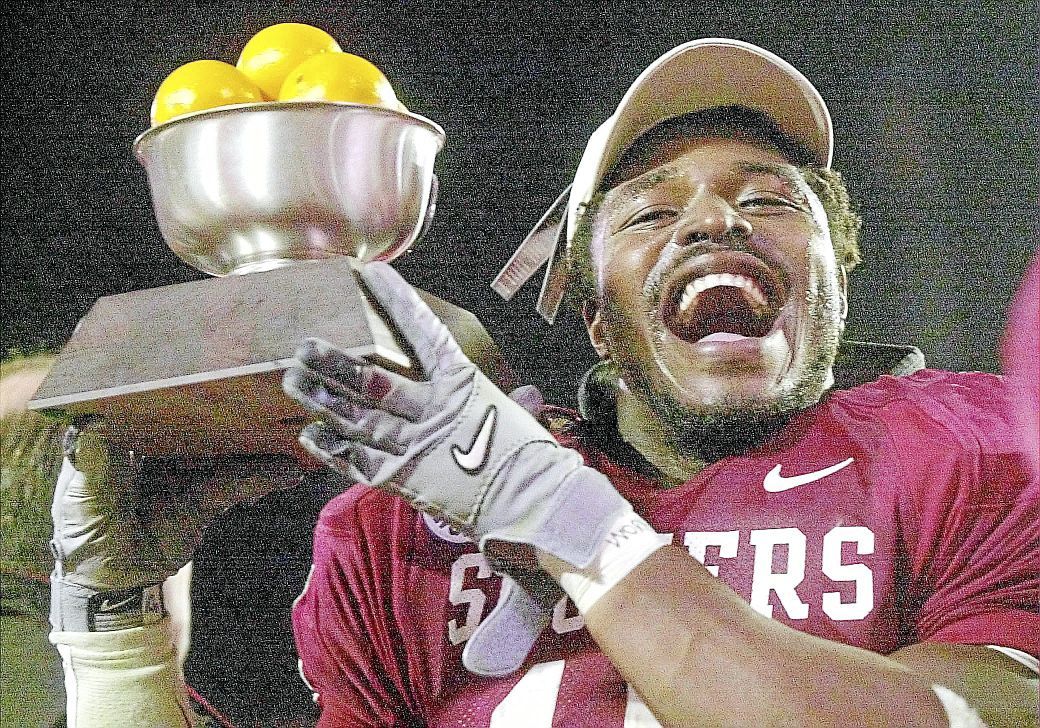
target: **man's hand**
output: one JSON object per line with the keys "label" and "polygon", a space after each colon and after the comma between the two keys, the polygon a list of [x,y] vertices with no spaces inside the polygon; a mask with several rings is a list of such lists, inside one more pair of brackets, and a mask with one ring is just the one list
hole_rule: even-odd
{"label": "man's hand", "polygon": [[397,492],[420,510],[446,519],[477,538],[483,549],[492,541],[533,545],[577,565],[589,561],[584,542],[597,539],[597,524],[629,506],[601,475],[592,486],[588,477],[574,477],[587,470],[577,452],[560,446],[530,413],[499,390],[465,356],[447,330],[404,280],[386,264],[372,263],[359,272],[365,283],[393,319],[395,326],[413,348],[426,380],[417,382],[350,355],[325,341],[309,339],[296,354],[301,366],[288,370],[283,381],[286,392],[325,420],[304,429],[300,441],[311,452],[349,479]]}
{"label": "man's hand", "polygon": [[[448,331],[403,279],[384,263],[367,265],[359,274],[414,351],[425,379],[416,382],[354,357],[325,342],[309,339],[296,354],[301,364],[285,373],[285,391],[324,419],[304,429],[300,439],[305,448],[353,482],[363,482],[399,494],[420,510],[444,518],[474,537],[495,569],[509,574],[523,583],[528,594],[558,596],[555,584],[535,566],[531,545],[577,567],[588,566],[613,523],[631,508],[603,475],[585,466],[576,451],[561,447],[530,413],[499,390],[463,354]],[[475,669],[479,672],[499,674],[520,666],[507,659],[507,663]],[[529,602],[523,615],[538,612]],[[540,617],[527,621],[528,626],[539,623]]]}
{"label": "man's hand", "polygon": [[51,623],[59,631],[107,631],[129,628],[162,618],[160,583],[190,560],[206,526],[218,514],[240,501],[254,500],[274,490],[292,486],[299,481],[299,466],[289,457],[226,458],[193,462],[137,460],[124,450],[110,446],[96,423],[70,427],[65,439],[65,459],[57,484],[53,505],[55,570],[52,579]]}

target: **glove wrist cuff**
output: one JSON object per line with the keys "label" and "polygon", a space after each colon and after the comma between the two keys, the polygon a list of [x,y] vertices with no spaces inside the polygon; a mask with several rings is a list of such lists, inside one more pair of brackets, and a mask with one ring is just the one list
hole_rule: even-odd
{"label": "glove wrist cuff", "polygon": [[55,630],[78,632],[104,632],[130,629],[156,623],[166,616],[161,583],[139,586],[121,590],[99,591],[68,582],[59,577],[51,576],[51,591],[50,622]]}
{"label": "glove wrist cuff", "polygon": [[617,518],[605,538],[601,541],[595,559],[590,566],[576,571],[564,570],[557,575],[559,584],[574,603],[580,613],[584,615],[609,591],[652,554],[671,540],[670,536],[663,538],[639,515],[630,510]]}
{"label": "glove wrist cuff", "polygon": [[[599,547],[619,516],[631,512],[631,506],[616,490],[602,473],[581,464],[572,470],[556,488],[531,489],[551,493],[547,503],[540,509],[542,517],[537,524],[527,523],[523,528],[510,524],[490,529],[480,540],[480,549],[488,554],[486,546],[490,540],[528,544],[580,569],[589,566],[596,557]],[[491,565],[498,570],[507,571],[509,566]],[[553,477],[551,471],[546,471],[547,477]]]}

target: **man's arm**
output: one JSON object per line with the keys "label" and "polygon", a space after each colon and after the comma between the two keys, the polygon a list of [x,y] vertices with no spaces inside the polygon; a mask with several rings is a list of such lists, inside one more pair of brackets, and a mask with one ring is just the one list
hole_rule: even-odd
{"label": "man's arm", "polygon": [[105,728],[130,725],[170,728],[196,724],[183,685],[168,618],[137,627],[106,632],[54,630],[49,637],[61,655],[66,687],[66,711],[70,725],[94,728]]}
{"label": "man's arm", "polygon": [[189,561],[206,525],[218,514],[241,500],[253,499],[298,481],[299,468],[293,459],[280,457],[234,459],[198,463],[158,462],[151,467],[138,467],[125,450],[110,446],[96,423],[71,428],[66,438],[64,463],[56,487],[53,506],[55,568],[51,580],[51,639],[62,656],[70,723],[82,726],[191,726],[192,718],[181,680],[179,663],[162,598],[162,583]]}
{"label": "man's arm", "polygon": [[[589,608],[584,615],[589,632],[629,684],[638,691],[653,713],[667,726],[717,725],[910,726],[948,726],[952,724],[931,686],[938,682],[966,698],[992,726],[1022,726],[1036,720],[1036,678],[1028,670],[988,648],[931,644],[914,645],[887,657],[802,633],[759,614],[681,549],[668,545],[651,554]],[[540,554],[540,563],[557,579],[572,568],[563,562]]]}

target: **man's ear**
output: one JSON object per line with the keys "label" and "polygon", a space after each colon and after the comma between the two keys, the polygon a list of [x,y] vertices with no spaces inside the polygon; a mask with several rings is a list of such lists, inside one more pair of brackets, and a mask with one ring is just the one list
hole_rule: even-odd
{"label": "man's ear", "polygon": [[607,343],[606,327],[602,308],[590,299],[582,304],[582,313],[591,343],[600,359],[608,359],[608,349]]}

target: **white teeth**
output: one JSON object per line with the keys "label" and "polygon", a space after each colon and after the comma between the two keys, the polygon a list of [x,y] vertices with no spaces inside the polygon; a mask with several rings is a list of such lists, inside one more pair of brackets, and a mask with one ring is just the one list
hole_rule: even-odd
{"label": "white teeth", "polygon": [[767,307],[767,301],[764,293],[754,280],[741,275],[721,273],[722,274],[709,274],[695,279],[688,283],[683,292],[679,305],[679,311],[686,311],[695,301],[699,294],[714,287],[725,286],[740,288],[753,303],[762,308]]}

